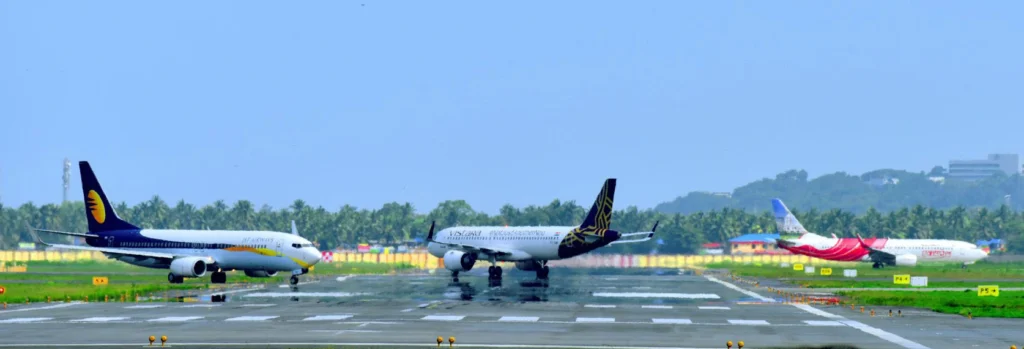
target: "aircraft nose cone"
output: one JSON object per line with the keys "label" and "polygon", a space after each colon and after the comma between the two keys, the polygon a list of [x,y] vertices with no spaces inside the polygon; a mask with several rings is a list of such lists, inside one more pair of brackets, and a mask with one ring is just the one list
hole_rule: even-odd
{"label": "aircraft nose cone", "polygon": [[307,257],[307,263],[311,265],[317,264],[321,259],[321,253],[318,249],[313,248],[308,252]]}

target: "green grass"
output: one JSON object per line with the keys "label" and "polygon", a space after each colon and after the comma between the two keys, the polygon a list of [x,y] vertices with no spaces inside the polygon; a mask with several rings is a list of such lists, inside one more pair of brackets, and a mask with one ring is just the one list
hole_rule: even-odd
{"label": "green grass", "polygon": [[[144,298],[151,294],[162,297],[165,291],[170,292],[170,296],[182,294],[186,290],[200,290],[221,286],[209,284],[209,274],[201,278],[186,278],[182,284],[168,284],[167,279],[167,270],[144,268],[118,262],[99,262],[93,261],[71,262],[39,262],[28,262],[28,271],[23,273],[0,273],[0,286],[4,286],[6,290],[0,300],[9,303],[24,303],[26,298],[32,303],[46,301],[48,296],[53,301],[63,301],[68,297],[75,301],[83,300],[86,295],[90,301],[103,300],[106,295],[111,301],[118,300],[122,294],[141,294]],[[343,275],[389,274],[415,269],[412,265],[407,264],[347,263],[318,264],[311,273],[304,277]],[[291,273],[281,272],[276,277],[262,278],[246,277],[242,271],[227,272],[229,284],[265,284],[286,283]],[[108,277],[109,285],[93,286],[92,281],[94,276]]]}
{"label": "green grass", "polygon": [[893,284],[892,280],[886,281],[857,281],[849,280],[807,280],[793,281],[793,283],[809,288],[900,288],[917,289],[921,288],[925,289],[930,288],[974,288],[980,285],[997,285],[1004,288],[1017,287],[1024,287],[1024,281],[994,281],[990,282],[968,281],[931,281],[930,279],[927,287],[914,287],[904,284]]}
{"label": "green grass", "polygon": [[[816,274],[807,274],[803,271],[792,270],[792,266],[784,268],[776,264],[764,264],[759,266],[754,264],[730,263],[710,263],[707,268],[717,268],[728,269],[735,275],[741,276],[780,279],[818,280],[854,280],[858,279],[883,278],[890,280],[896,274],[908,274],[914,276],[928,276],[931,286],[933,279],[963,280],[1008,279],[1024,280],[1024,263],[994,263],[980,262],[970,266],[966,269],[962,269],[960,264],[921,264],[911,267],[887,267],[883,269],[873,269],[869,263],[847,264],[821,264],[816,266]],[[843,277],[843,269],[857,269],[858,275],[856,279],[847,279]],[[823,276],[819,274],[822,267],[831,267],[833,271],[831,276]]]}
{"label": "green grass", "polygon": [[883,291],[846,291],[836,293],[856,304],[865,304],[881,306],[906,306],[924,308],[943,313],[966,315],[970,312],[974,317],[1024,318],[1024,292],[1014,291],[1001,291],[999,297],[978,297],[975,289],[964,292],[940,291],[918,292]]}

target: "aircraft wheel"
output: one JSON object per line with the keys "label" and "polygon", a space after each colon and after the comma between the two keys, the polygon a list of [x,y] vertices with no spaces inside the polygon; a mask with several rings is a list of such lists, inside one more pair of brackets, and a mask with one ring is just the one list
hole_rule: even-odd
{"label": "aircraft wheel", "polygon": [[298,277],[293,275],[290,279],[290,284],[292,285],[296,285],[300,282],[299,281]]}
{"label": "aircraft wheel", "polygon": [[222,272],[214,272],[211,276],[211,283],[218,284],[222,284],[226,283],[226,273]]}
{"label": "aircraft wheel", "polygon": [[176,283],[176,277],[173,273],[169,273],[168,276],[168,282],[174,284],[172,283]]}

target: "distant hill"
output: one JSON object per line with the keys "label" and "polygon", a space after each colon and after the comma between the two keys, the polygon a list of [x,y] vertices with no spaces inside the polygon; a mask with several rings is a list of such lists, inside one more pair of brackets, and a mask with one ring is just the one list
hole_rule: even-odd
{"label": "distant hill", "polygon": [[969,182],[944,178],[942,168],[937,167],[928,174],[889,169],[876,170],[858,176],[840,172],[825,175],[809,180],[806,170],[792,170],[776,175],[774,179],[767,178],[736,188],[730,196],[716,193],[693,192],[656,206],[654,210],[665,213],[681,213],[688,214],[716,209],[729,208],[753,212],[765,212],[770,210],[770,199],[778,197],[783,199],[789,207],[798,210],[817,210],[838,209],[858,214],[866,212],[871,206],[882,213],[916,205],[939,209],[947,209],[959,206],[970,208],[985,207],[993,210],[1006,202],[1005,196],[1010,195],[1011,209],[1020,210],[1024,204],[1023,178],[1018,174],[1011,176],[998,175],[982,181]]}

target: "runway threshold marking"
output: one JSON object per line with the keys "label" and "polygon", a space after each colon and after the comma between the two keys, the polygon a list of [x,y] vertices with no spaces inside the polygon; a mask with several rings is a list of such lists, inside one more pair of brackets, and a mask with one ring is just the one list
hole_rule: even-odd
{"label": "runway threshold marking", "polygon": [[35,317],[33,318],[15,318],[0,320],[0,323],[25,323],[36,322],[50,320],[53,318],[45,317]]}
{"label": "runway threshold marking", "polygon": [[615,322],[615,318],[601,318],[581,317],[577,317],[576,320],[577,323],[602,323]]}
{"label": "runway threshold marking", "polygon": [[457,315],[429,315],[422,318],[422,320],[435,321],[458,321],[462,320],[465,316]]}
{"label": "runway threshold marking", "polygon": [[[806,312],[827,318],[834,319],[847,326],[852,327],[887,341],[908,349],[931,349],[919,343],[904,338],[895,334],[853,320],[849,320],[842,316],[830,313],[805,304],[789,304]],[[775,300],[762,296],[759,294],[741,288],[731,283],[719,279],[706,274],[705,278],[741,293],[769,302],[775,302]]]}

